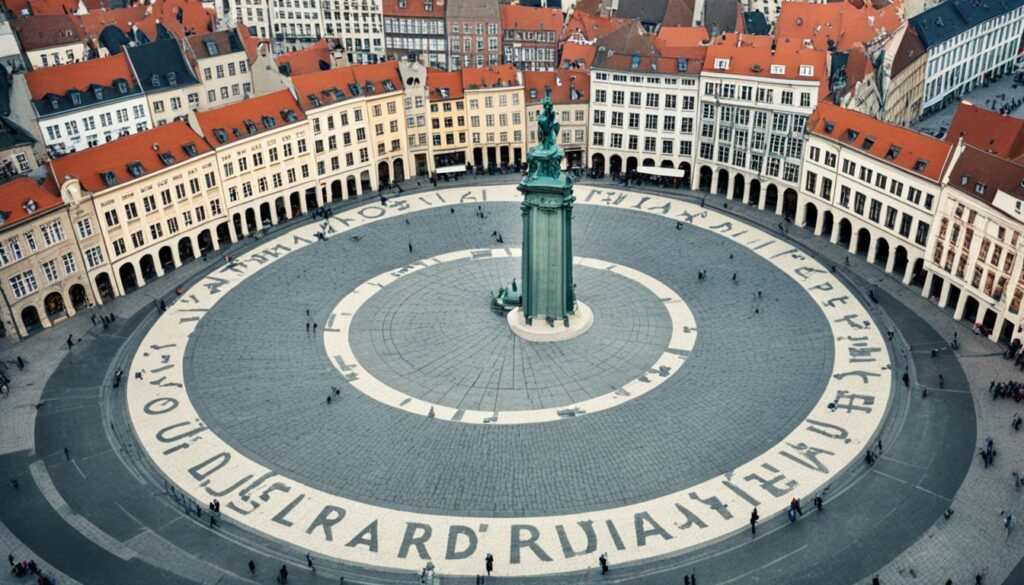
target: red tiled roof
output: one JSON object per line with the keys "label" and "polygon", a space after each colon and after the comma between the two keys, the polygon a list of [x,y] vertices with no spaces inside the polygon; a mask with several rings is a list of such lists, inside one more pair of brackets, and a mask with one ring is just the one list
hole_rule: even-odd
{"label": "red tiled roof", "polygon": [[17,10],[8,5],[16,15],[20,14],[21,9],[28,5],[32,15],[55,15],[72,14],[78,10],[79,6],[78,0],[28,0],[23,3],[17,2]]}
{"label": "red tiled roof", "polygon": [[163,153],[171,153],[176,163],[191,158],[184,146],[191,143],[195,148],[196,156],[211,151],[211,146],[198,135],[184,121],[176,121],[149,130],[120,138],[116,140],[52,160],[51,165],[53,175],[62,182],[67,175],[79,179],[83,189],[90,192],[98,192],[108,188],[100,173],[113,172],[119,185],[137,179],[128,171],[128,164],[137,162],[142,165],[144,176],[167,167],[159,156]]}
{"label": "red tiled roof", "polygon": [[[754,45],[737,46],[731,43],[715,43],[708,47],[704,64],[704,72],[767,78],[780,78],[796,80],[823,82],[827,77],[826,64],[827,52],[802,47],[799,42],[785,39],[778,42],[774,54],[770,46],[759,46],[763,41],[753,41]],[[716,59],[729,59],[728,69],[723,70],[715,69]],[[811,76],[801,76],[799,72],[802,65],[811,66],[813,70]],[[784,73],[776,74],[771,73],[771,65],[781,65],[785,67]],[[742,39],[750,41],[745,34]]]}
{"label": "red tiled roof", "polygon": [[508,86],[518,84],[518,79],[517,74],[518,70],[515,66],[506,64],[507,65],[499,65],[482,68],[468,68],[462,69],[463,88],[469,90],[493,87],[498,87],[499,83],[503,86]]}
{"label": "red tiled roof", "polygon": [[[64,204],[59,195],[59,190],[49,173],[42,185],[29,177],[18,177],[0,185],[0,215],[2,222],[0,229],[6,229],[28,218],[37,216],[44,212],[60,207]],[[36,204],[35,210],[30,213],[25,207],[30,200]]]}
{"label": "red tiled roof", "polygon": [[[707,48],[703,47],[667,48],[664,55],[642,56],[634,69],[632,55],[617,53],[603,59],[600,67],[624,71],[675,73],[696,75],[702,70],[706,57]],[[686,59],[686,71],[679,71],[680,59]]]}
{"label": "red tiled roof", "polygon": [[894,78],[911,64],[918,60],[926,57],[927,52],[920,40],[915,27],[907,25],[905,26],[894,57],[889,74]]}
{"label": "red tiled roof", "polygon": [[43,15],[18,18],[11,21],[12,27],[17,34],[22,49],[28,51],[83,42],[83,38],[73,17],[65,15]]}
{"label": "red tiled roof", "polygon": [[107,26],[113,25],[125,32],[130,31],[130,24],[143,20],[148,12],[148,7],[144,5],[136,6],[108,11],[99,11],[75,17],[85,36],[96,39]]}
{"label": "red tiled roof", "polygon": [[1007,159],[1015,159],[1024,154],[1024,119],[1002,115],[996,112],[976,106],[966,100],[959,104],[945,139],[948,143],[956,143],[963,133],[964,142],[974,147]]}
{"label": "red tiled roof", "polygon": [[662,27],[658,32],[655,39],[656,46],[660,47],[696,47],[708,42],[709,38],[707,30],[703,27]]}
{"label": "red tiled roof", "polygon": [[574,35],[578,34],[588,41],[594,41],[599,37],[615,31],[624,26],[633,22],[629,19],[603,17],[593,15],[576,9],[569,17],[564,27],[563,40],[568,39]]}
{"label": "red tiled roof", "polygon": [[502,30],[556,31],[556,38],[561,37],[564,16],[561,10],[556,8],[546,8],[526,6],[517,4],[500,4]]}
{"label": "red tiled roof", "polygon": [[775,26],[775,36],[779,39],[790,38],[799,42],[809,39],[817,49],[828,50],[828,40],[834,41],[838,51],[845,51],[856,45],[863,45],[885,34],[892,34],[902,23],[898,10],[898,6],[894,5],[878,10],[869,5],[858,8],[844,1],[828,3],[783,2]]}
{"label": "red tiled roof", "polygon": [[[443,101],[447,99],[460,99],[464,96],[463,89],[462,75],[460,70],[449,72],[433,68],[428,68],[427,75],[427,86],[429,90],[429,99],[432,101]],[[447,90],[447,98],[441,97],[440,89]]]}
{"label": "red tiled roof", "polygon": [[64,95],[72,88],[83,92],[88,91],[91,84],[96,84],[106,87],[111,87],[115,79],[125,79],[131,88],[136,85],[126,54],[122,53],[106,58],[88,60],[71,64],[34,70],[26,73],[25,78],[33,100],[43,99],[47,94]]}
{"label": "red tiled roof", "polygon": [[305,75],[322,71],[321,62],[330,64],[331,60],[329,48],[325,39],[321,40],[303,49],[278,56],[275,60],[278,66],[289,64],[291,77]]}
{"label": "red tiled roof", "polygon": [[431,5],[431,10],[426,10],[427,2],[423,0],[382,0],[382,12],[385,17],[404,17],[427,18],[436,18],[441,19],[445,18],[445,1],[429,0]]}
{"label": "red tiled roof", "polygon": [[588,71],[596,56],[597,49],[597,45],[588,45],[570,42],[566,42],[562,47],[560,67],[578,67],[584,71]]}
{"label": "red tiled roof", "polygon": [[[848,145],[887,163],[935,181],[939,181],[953,147],[948,143],[897,125],[886,123],[866,115],[824,101],[820,103],[808,122],[808,127],[813,134]],[[924,162],[923,168],[917,168],[920,160]]]}
{"label": "red tiled roof", "polygon": [[[373,84],[375,95],[386,94],[385,81],[390,81],[396,90],[402,90],[397,61],[391,61],[382,63],[369,65],[356,65],[321,71],[314,73],[293,77],[292,82],[303,108],[309,109],[352,98],[354,94],[350,86],[354,84],[359,86],[359,95],[370,95],[367,88],[368,82]],[[319,101],[319,105],[312,103],[311,94]],[[341,91],[341,98],[335,93]]]}
{"label": "red tiled roof", "polygon": [[[294,112],[296,121],[305,120],[305,115],[293,97],[290,91],[286,89],[204,112],[196,112],[195,117],[204,137],[215,147],[222,144],[216,134],[223,129],[226,144],[269,130],[262,121],[264,116],[275,119],[273,128],[279,128],[293,123],[284,119],[283,112],[290,110]],[[245,125],[246,120],[255,124],[255,132],[251,134]],[[237,129],[238,136],[234,135]]]}
{"label": "red tiled roof", "polygon": [[[547,87],[552,91],[551,98],[553,104],[571,104],[586,103],[589,99],[589,76],[584,73],[574,73],[558,71],[552,72],[523,72],[523,83],[526,90],[526,103],[539,103],[545,96]],[[531,91],[535,92],[536,98],[531,98]],[[573,88],[576,92],[575,100],[572,92]]]}
{"label": "red tiled roof", "polygon": [[993,201],[997,192],[1001,190],[1019,199],[1024,200],[1024,165],[1005,159],[970,146],[966,146],[950,172],[949,185],[962,192],[989,203]]}

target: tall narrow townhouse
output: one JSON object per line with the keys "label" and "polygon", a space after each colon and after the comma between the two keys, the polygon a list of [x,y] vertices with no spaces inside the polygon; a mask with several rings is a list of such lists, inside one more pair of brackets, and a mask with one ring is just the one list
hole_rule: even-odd
{"label": "tall narrow townhouse", "polygon": [[942,177],[954,149],[949,143],[822,101],[809,121],[802,182],[799,191],[799,202],[795,223],[813,228],[815,235],[829,237],[831,242],[846,247],[851,254],[863,254],[867,260],[900,277],[905,284],[916,282],[919,286],[925,279],[924,260],[939,201]]}
{"label": "tall narrow townhouse", "polygon": [[126,49],[134,74],[145,94],[153,125],[159,126],[174,120],[184,120],[190,111],[198,110],[200,106],[200,92],[201,88],[192,68],[186,60],[179,42],[173,38],[166,38]]}
{"label": "tall narrow townhouse", "polygon": [[469,118],[467,112],[462,80],[462,71],[447,72],[431,68],[428,73],[429,99],[430,146],[432,172],[442,179],[465,172],[469,159]]}
{"label": "tall narrow townhouse", "polygon": [[238,102],[253,96],[252,64],[256,57],[257,41],[249,36],[248,30],[242,25],[233,29],[189,36],[183,43],[186,55],[193,67],[200,84],[199,97],[199,109],[205,110]]}
{"label": "tall narrow townhouse", "polygon": [[312,150],[312,133],[305,115],[288,90],[282,90],[238,103],[203,112],[192,112],[189,117],[189,126],[216,150],[216,162],[225,212],[231,219],[217,226],[218,239],[235,241],[324,204],[318,195],[315,162]]}
{"label": "tall narrow townhouse", "polygon": [[570,71],[523,72],[527,113],[527,142],[530,146],[538,142],[536,123],[543,108],[543,101],[548,94],[560,123],[560,132],[556,142],[564,151],[563,168],[581,170],[587,164],[587,132],[589,121],[589,77],[582,72]]}
{"label": "tall narrow townhouse", "polygon": [[701,75],[699,130],[697,154],[698,169],[694,186],[706,191],[718,192],[791,218],[797,214],[797,199],[807,120],[820,100],[827,92],[827,53],[784,39],[774,45],[771,37],[752,37],[730,34],[721,36],[708,48]]}
{"label": "tall narrow townhouse", "polygon": [[427,178],[433,171],[430,161],[430,135],[428,123],[429,97],[427,57],[421,54],[418,58],[407,57],[398,60],[399,66],[399,76],[403,83],[404,99],[404,112],[406,123],[408,153],[413,169],[411,175]]}
{"label": "tall narrow townhouse", "polygon": [[[212,148],[183,121],[177,121],[52,161],[52,171],[66,200],[93,206],[98,224],[90,227],[102,236],[102,253],[110,265],[92,266],[94,253],[85,251],[90,276],[105,297],[125,294],[201,255],[218,249],[218,225],[227,221],[225,204],[217,172],[216,158]],[[79,236],[89,230],[79,226]]]}

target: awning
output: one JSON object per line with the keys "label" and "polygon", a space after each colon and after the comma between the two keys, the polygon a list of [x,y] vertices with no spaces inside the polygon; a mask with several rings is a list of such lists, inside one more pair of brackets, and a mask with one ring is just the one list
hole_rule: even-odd
{"label": "awning", "polygon": [[467,169],[465,164],[461,164],[455,165],[441,167],[435,170],[437,174],[442,174],[455,173],[466,172]]}
{"label": "awning", "polygon": [[685,178],[687,171],[670,167],[660,167],[642,166],[637,169],[637,172],[644,174],[662,176],[676,178]]}

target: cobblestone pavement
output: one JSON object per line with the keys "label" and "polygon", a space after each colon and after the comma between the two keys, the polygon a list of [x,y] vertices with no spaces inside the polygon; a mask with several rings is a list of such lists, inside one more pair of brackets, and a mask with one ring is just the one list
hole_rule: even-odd
{"label": "cobblestone pavement", "polygon": [[[1016,99],[1020,99],[1024,94],[1024,84],[1015,82],[1012,76],[1007,76],[987,86],[979,87],[960,99],[969,101],[976,106],[996,111],[1001,107]],[[913,129],[935,137],[949,128],[960,102],[956,101],[950,104],[941,110],[918,121],[912,125]],[[1024,103],[1009,114],[1018,118],[1024,118]]]}
{"label": "cobblestone pavement", "polygon": [[[767,522],[757,541],[736,536],[703,551],[620,571],[615,563],[609,576],[581,575],[547,582],[633,581],[676,584],[693,568],[704,583],[788,583],[857,582],[879,572],[883,583],[965,583],[978,571],[987,571],[986,583],[1001,583],[1024,553],[1019,531],[1007,539],[999,523],[998,511],[1009,508],[1021,519],[1020,500],[1009,481],[1010,470],[1022,468],[1024,453],[1008,425],[1014,404],[990,400],[984,392],[991,378],[1008,379],[1017,374],[998,356],[999,348],[985,339],[975,338],[944,311],[855,257],[849,271],[877,285],[885,313],[910,345],[906,348],[916,383],[932,386],[928,398],[920,398],[916,390],[905,398],[908,408],[886,433],[886,453],[873,471],[856,473],[835,488],[823,515],[812,515],[791,527],[782,522]],[[8,364],[18,353],[34,356],[24,372],[13,371],[15,391],[10,402],[0,403],[0,474],[21,479],[19,492],[8,491],[0,511],[0,544],[21,555],[28,549],[83,583],[272,582],[272,568],[285,561],[292,569],[291,583],[336,582],[340,573],[348,582],[418,583],[414,576],[385,576],[354,567],[322,566],[317,578],[296,568],[303,565],[302,552],[280,544],[260,543],[228,526],[215,534],[178,510],[156,485],[124,460],[139,459],[123,426],[107,430],[90,421],[103,421],[97,387],[122,343],[146,316],[124,318],[152,302],[136,293],[120,300],[119,321],[109,332],[91,332],[87,315],[2,351]],[[98,529],[133,550],[137,558],[127,561],[91,543],[48,505],[29,470],[34,461],[41,461],[68,507]],[[794,227],[789,236],[839,265],[846,252]],[[982,469],[969,444],[991,434],[1001,452],[994,468]],[[81,347],[97,365],[70,364],[76,357],[57,351],[69,332],[86,339]],[[926,352],[946,340],[959,330],[964,378],[947,350],[934,360]],[[202,265],[195,263],[148,285],[142,291],[169,291]],[[729,210],[754,222],[776,226],[777,217],[730,203]],[[255,558],[260,572],[251,580],[244,566],[248,558]],[[63,359],[61,380],[45,382]],[[941,511],[951,504],[956,514],[948,521],[942,520]],[[73,460],[66,462],[60,449],[71,443]],[[938,373],[945,373],[946,389],[936,389]],[[35,412],[45,387],[47,404]],[[709,203],[720,207],[722,199],[711,196]]]}

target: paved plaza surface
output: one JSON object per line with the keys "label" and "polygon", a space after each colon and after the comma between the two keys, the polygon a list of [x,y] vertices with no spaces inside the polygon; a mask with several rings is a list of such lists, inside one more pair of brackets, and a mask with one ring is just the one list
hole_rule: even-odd
{"label": "paved plaza surface", "polygon": [[[735,239],[648,213],[583,204],[576,207],[574,254],[633,267],[678,292],[696,323],[693,347],[677,372],[649,368],[670,339],[663,303],[632,279],[586,266],[577,269],[578,295],[596,310],[595,328],[554,355],[518,346],[487,306],[491,294],[516,274],[517,260],[499,252],[519,246],[519,217],[514,202],[475,202],[420,211],[347,230],[274,260],[273,266],[247,275],[203,315],[184,349],[184,387],[203,422],[232,449],[285,477],[356,501],[394,510],[399,520],[423,513],[471,517],[565,516],[570,548],[579,544],[576,516],[662,496],[731,471],[777,444],[814,409],[830,379],[837,346],[817,302],[790,276]],[[878,330],[896,332],[885,353],[893,371],[912,374],[911,392],[898,383],[873,439],[884,443],[883,457],[872,469],[856,461],[827,482],[825,512],[813,512],[807,497],[798,523],[766,514],[755,538],[743,530],[668,554],[641,559],[628,556],[640,531],[651,541],[681,541],[693,533],[677,526],[622,526],[623,547],[591,550],[577,572],[514,577],[508,550],[496,550],[495,581],[548,583],[617,582],[678,583],[693,570],[704,583],[857,583],[879,573],[883,583],[965,582],[986,570],[986,583],[1003,582],[1023,553],[1021,537],[1000,532],[999,509],[1022,510],[1007,478],[1022,459],[1007,426],[1015,405],[989,400],[986,380],[1013,376],[993,343],[974,338],[910,289],[856,258],[835,275],[850,288]],[[0,545],[59,571],[66,583],[270,583],[283,562],[296,583],[418,583],[418,571],[315,554],[316,574],[306,569],[306,541],[263,537],[230,512],[212,529],[206,511],[198,519],[165,480],[158,454],[146,453],[126,412],[125,387],[112,388],[111,377],[118,366],[133,376],[133,357],[159,316],[150,301],[182,284],[191,287],[221,267],[196,262],[114,303],[118,319],[109,331],[90,326],[87,314],[5,350],[4,361],[33,350],[42,357],[13,372],[15,394],[0,405],[1,473],[19,480],[0,506]],[[390,387],[444,409],[475,408],[505,412],[567,406],[606,395],[595,381],[606,380],[612,396],[634,376],[665,379],[647,393],[599,411],[536,424],[485,425],[427,416],[391,406],[349,385],[318,334],[306,333],[306,320],[328,329],[339,300],[386,271],[458,250],[497,250],[491,257],[430,264],[383,287],[352,318],[351,348],[362,368]],[[797,229],[781,234],[772,236],[805,249],[825,270],[846,253]],[[777,218],[712,197],[707,207],[771,233]],[[974,445],[989,433],[1001,448],[995,469],[982,470]],[[473,575],[447,570],[442,541],[435,583],[470,583]],[[482,384],[465,381],[487,356],[497,374]],[[617,314],[624,336],[598,328],[620,302],[625,308]],[[595,567],[599,552],[608,552],[613,571],[602,577]],[[964,347],[954,356],[944,344],[957,329]],[[345,520],[338,520],[336,549],[349,542]],[[83,340],[69,353],[60,346],[70,332]],[[541,537],[557,564],[566,551]],[[205,448],[195,437],[178,455]],[[866,288],[875,287],[881,303],[866,301]],[[259,568],[253,577],[244,566],[251,557]],[[160,376],[152,368],[142,375],[147,384]],[[750,514],[746,505],[732,509],[737,518]],[[695,273],[706,267],[710,278],[699,282]]]}

